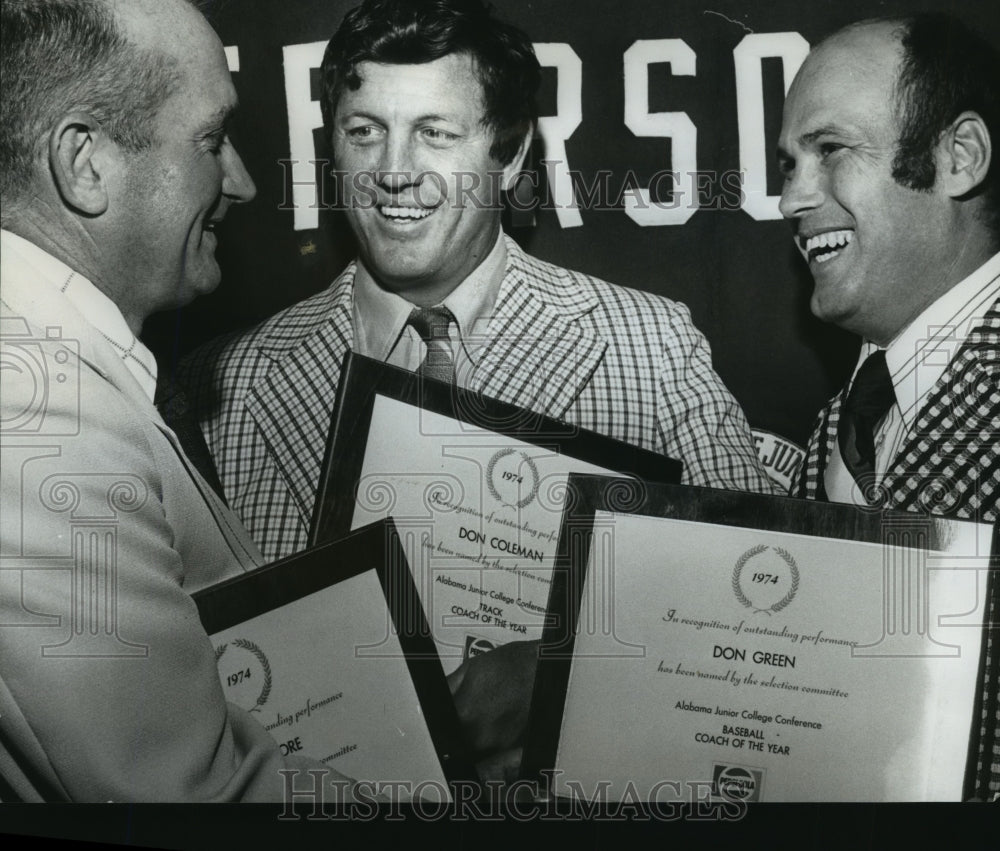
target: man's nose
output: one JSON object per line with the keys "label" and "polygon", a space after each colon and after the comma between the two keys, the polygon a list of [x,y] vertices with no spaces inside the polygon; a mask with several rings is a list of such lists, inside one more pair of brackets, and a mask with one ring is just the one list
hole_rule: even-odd
{"label": "man's nose", "polygon": [[382,149],[376,169],[376,182],[388,191],[397,193],[412,185],[415,181],[417,172],[411,143],[407,138],[397,135],[390,135]]}
{"label": "man's nose", "polygon": [[820,206],[825,199],[823,180],[816,166],[808,162],[798,162],[786,177],[779,203],[779,210],[784,218],[793,219]]}
{"label": "man's nose", "polygon": [[227,142],[223,149],[223,161],[224,175],[222,191],[224,195],[237,202],[248,202],[254,198],[257,190],[254,182],[246,168],[238,152],[232,144]]}

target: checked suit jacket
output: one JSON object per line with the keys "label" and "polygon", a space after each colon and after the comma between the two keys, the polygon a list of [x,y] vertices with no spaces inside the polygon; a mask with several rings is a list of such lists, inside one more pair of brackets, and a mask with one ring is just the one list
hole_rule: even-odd
{"label": "checked suit jacket", "polygon": [[[922,405],[907,443],[891,464],[880,486],[888,508],[919,511],[990,522],[1000,521],[1000,299],[988,311],[981,324],[974,328]],[[836,443],[840,412],[849,387],[845,387],[820,414],[806,451],[805,461],[791,488],[793,495],[812,499],[825,498],[823,483],[832,447]]]}
{"label": "checked suit jacket", "polygon": [[[994,523],[1000,522],[1000,299],[989,310],[980,325],[973,329],[925,400],[906,444],[891,464],[880,486],[886,507]],[[977,789],[977,796],[991,798],[1000,792],[1000,739],[996,731],[1000,725],[998,623],[1000,606],[996,580],[989,606],[986,669],[987,673],[982,722],[986,758],[991,758],[991,777],[987,788]],[[848,387],[819,414],[818,422],[808,445],[805,461],[792,487],[792,494],[811,499],[825,499],[824,476],[832,448],[836,440],[840,413]]]}
{"label": "checked suit jacket", "polygon": [[[660,297],[623,288],[534,259],[507,237],[507,267],[469,385],[472,390],[684,461],[686,483],[772,493],[773,487],[759,463],[743,412],[712,368],[708,343],[692,324],[686,307]],[[352,263],[326,290],[283,311],[250,331],[217,341],[196,352],[182,368],[180,378],[188,388],[227,497],[269,559],[281,557],[305,547],[343,358],[353,342],[353,294],[355,267]]]}

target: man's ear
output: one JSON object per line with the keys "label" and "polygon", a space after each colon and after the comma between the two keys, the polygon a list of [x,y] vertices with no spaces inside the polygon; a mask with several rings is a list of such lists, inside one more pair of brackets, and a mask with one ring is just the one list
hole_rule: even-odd
{"label": "man's ear", "polygon": [[959,115],[942,136],[938,146],[939,166],[939,178],[944,191],[951,197],[962,197],[972,191],[984,181],[990,168],[992,152],[992,142],[986,124],[977,112],[967,111]]}
{"label": "man's ear", "polygon": [[66,204],[86,214],[94,216],[104,214],[108,205],[108,188],[106,184],[106,175],[102,174],[104,165],[99,150],[110,142],[96,120],[86,112],[75,112],[65,115],[49,136],[48,154],[49,166],[59,193]]}
{"label": "man's ear", "polygon": [[521,143],[516,154],[509,164],[506,165],[503,170],[503,182],[501,188],[505,191],[511,191],[515,186],[517,177],[521,172],[534,135],[534,126],[532,123],[528,128],[521,140]]}

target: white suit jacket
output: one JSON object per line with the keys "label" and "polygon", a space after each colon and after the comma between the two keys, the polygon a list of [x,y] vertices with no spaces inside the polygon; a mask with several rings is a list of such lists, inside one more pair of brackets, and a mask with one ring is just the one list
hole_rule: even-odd
{"label": "white suit jacket", "polygon": [[0,800],[154,801],[281,800],[283,760],[273,739],[248,714],[224,701],[213,650],[189,593],[259,564],[261,556],[244,529],[196,473],[147,396],[101,335],[48,283],[41,284],[10,261],[0,266],[0,412],[0,481],[4,506],[0,523]]}

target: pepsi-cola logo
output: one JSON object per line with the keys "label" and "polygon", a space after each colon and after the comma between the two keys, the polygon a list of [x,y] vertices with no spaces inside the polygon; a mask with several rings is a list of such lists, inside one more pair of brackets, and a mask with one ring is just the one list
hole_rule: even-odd
{"label": "pepsi-cola logo", "polygon": [[714,785],[716,794],[730,800],[751,802],[760,800],[763,772],[758,769],[750,769],[740,766],[729,766],[716,764],[714,768]]}
{"label": "pepsi-cola logo", "polygon": [[487,653],[495,648],[496,644],[486,639],[472,635],[467,635],[465,646],[464,658],[469,658]]}

